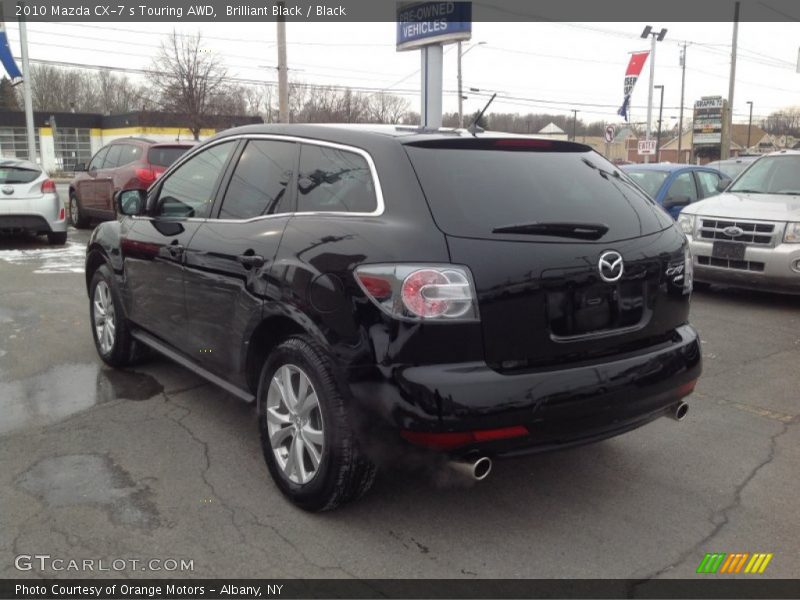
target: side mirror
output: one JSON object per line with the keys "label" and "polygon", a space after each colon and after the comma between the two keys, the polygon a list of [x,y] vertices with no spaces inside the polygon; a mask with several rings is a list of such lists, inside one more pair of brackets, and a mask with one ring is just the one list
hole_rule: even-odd
{"label": "side mirror", "polygon": [[145,213],[147,196],[146,190],[138,189],[121,190],[116,196],[116,201],[118,214],[129,216],[137,216]]}
{"label": "side mirror", "polygon": [[716,186],[716,190],[719,192],[724,192],[730,184],[732,180],[727,178],[723,178],[718,182]]}
{"label": "side mirror", "polygon": [[87,168],[86,163],[76,163],[73,168],[74,173],[75,172],[83,172],[87,171]]}
{"label": "side mirror", "polygon": [[692,200],[687,196],[670,196],[663,201],[663,209],[669,209],[675,207],[684,207],[690,204]]}

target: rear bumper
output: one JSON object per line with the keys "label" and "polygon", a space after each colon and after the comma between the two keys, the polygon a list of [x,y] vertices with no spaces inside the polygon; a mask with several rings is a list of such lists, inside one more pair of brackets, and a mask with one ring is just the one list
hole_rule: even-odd
{"label": "rear bumper", "polygon": [[22,230],[39,233],[56,232],[67,232],[66,212],[58,194],[45,194],[40,197],[28,199],[3,199],[0,203],[0,231],[7,230],[17,231]]}
{"label": "rear bumper", "polygon": [[402,431],[438,433],[488,430],[524,426],[528,435],[493,441],[471,443],[451,450],[454,455],[482,452],[494,455],[546,450],[599,440],[640,426],[664,414],[678,403],[690,383],[698,378],[701,372],[701,354],[697,333],[690,325],[677,328],[672,341],[642,352],[602,362],[504,375],[481,363],[473,363],[394,368],[390,373],[385,371],[381,381],[351,382],[350,387],[357,402],[364,410],[378,414],[388,426]]}

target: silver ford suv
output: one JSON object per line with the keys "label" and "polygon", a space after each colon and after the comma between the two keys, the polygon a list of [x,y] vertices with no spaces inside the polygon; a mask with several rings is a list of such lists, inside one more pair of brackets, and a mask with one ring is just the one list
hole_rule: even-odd
{"label": "silver ford suv", "polygon": [[753,163],[721,195],[686,206],[677,220],[689,240],[694,259],[694,282],[726,284],[741,287],[795,293],[800,293],[800,151],[785,150],[766,155]]}

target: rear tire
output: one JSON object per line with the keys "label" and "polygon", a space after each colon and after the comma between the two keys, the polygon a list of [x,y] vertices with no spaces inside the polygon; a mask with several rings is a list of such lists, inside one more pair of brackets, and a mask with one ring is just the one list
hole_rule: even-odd
{"label": "rear tire", "polygon": [[363,453],[349,419],[346,397],[336,379],[332,362],[322,347],[308,336],[294,336],[281,343],[269,356],[262,370],[257,394],[259,427],[264,457],[273,479],[283,494],[296,505],[307,511],[330,510],[342,503],[359,498],[372,486],[377,468]]}
{"label": "rear tire", "polygon": [[67,240],[67,232],[52,232],[47,233],[47,237],[49,245],[64,245]]}
{"label": "rear tire", "polygon": [[140,359],[143,353],[140,345],[132,338],[129,325],[124,315],[123,306],[114,276],[109,266],[104,263],[95,272],[90,283],[90,320],[95,347],[101,359],[110,366],[121,367],[135,363]]}
{"label": "rear tire", "polygon": [[83,215],[82,208],[75,192],[70,192],[69,199],[69,216],[70,224],[77,229],[83,229],[88,227],[89,223],[89,219]]}

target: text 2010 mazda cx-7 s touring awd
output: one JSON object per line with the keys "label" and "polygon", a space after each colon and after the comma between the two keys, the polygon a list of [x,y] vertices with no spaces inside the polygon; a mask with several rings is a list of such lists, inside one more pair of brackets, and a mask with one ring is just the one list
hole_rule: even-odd
{"label": "text 2010 mazda cx-7 s touring awd", "polygon": [[241,398],[255,400],[264,455],[273,479],[284,494],[306,510],[325,510],[365,493],[374,479],[376,459],[404,452],[436,452],[484,477],[493,458],[590,442],[625,432],[666,414],[681,419],[702,367],[698,335],[688,322],[692,277],[687,240],[670,217],[614,166],[585,145],[494,134],[359,126],[267,125],[230,129],[188,152],[147,190],[125,190],[116,197],[122,219],[98,226],[87,245],[86,277],[94,338],[101,359],[114,367],[132,363],[149,347],[172,359]]}

